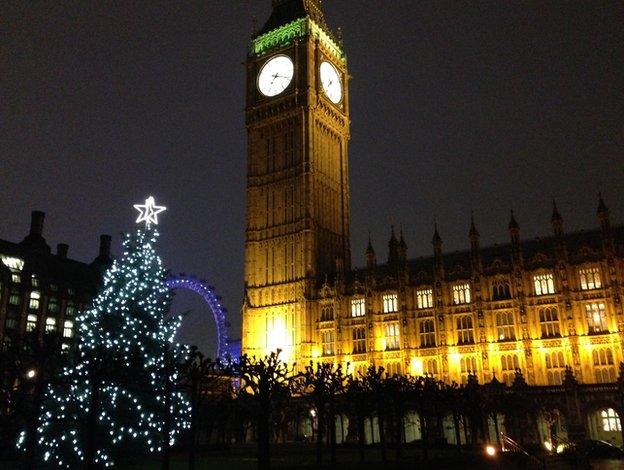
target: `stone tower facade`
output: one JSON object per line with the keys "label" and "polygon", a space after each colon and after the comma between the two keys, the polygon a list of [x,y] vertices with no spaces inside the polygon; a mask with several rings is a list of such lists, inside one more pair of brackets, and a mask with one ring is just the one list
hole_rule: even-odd
{"label": "stone tower facade", "polygon": [[554,205],[550,219],[550,236],[522,240],[520,226],[511,213],[508,243],[483,247],[474,219],[468,229],[465,252],[445,253],[437,226],[433,233],[431,257],[410,258],[403,234],[392,229],[385,263],[380,261],[370,240],[366,252],[366,266],[359,270],[350,268],[348,159],[349,121],[348,75],[343,47],[326,25],[320,0],[274,0],[272,16],[252,42],[247,63],[247,103],[248,155],[245,301],[243,308],[243,353],[261,356],[281,348],[282,358],[305,366],[309,360],[348,364],[348,372],[364,371],[371,364],[384,367],[389,374],[429,375],[447,382],[466,383],[473,374],[480,383],[496,380],[510,384],[520,371],[530,385],[562,385],[567,370],[581,383],[614,383],[624,356],[624,226],[612,224],[608,206],[599,197],[597,229],[575,232],[566,232],[562,215]]}
{"label": "stone tower facade", "polygon": [[243,309],[243,353],[262,355],[281,348],[284,359],[302,361],[311,357],[314,333],[315,306],[313,301],[320,279],[345,272],[350,269],[348,160],[349,118],[348,76],[346,58],[340,43],[326,24],[320,0],[274,0],[272,14],[263,28],[252,41],[247,61],[247,97],[246,118],[248,146],[246,239],[245,250],[245,299]]}

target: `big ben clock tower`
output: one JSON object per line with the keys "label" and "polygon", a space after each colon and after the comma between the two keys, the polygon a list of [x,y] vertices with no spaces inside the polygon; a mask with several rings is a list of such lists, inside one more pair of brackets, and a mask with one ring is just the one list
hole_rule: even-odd
{"label": "big ben clock tower", "polygon": [[350,268],[348,156],[349,124],[348,76],[346,58],[341,45],[327,25],[322,8],[322,0],[272,0],[272,15],[252,41],[246,65],[247,75],[246,125],[248,138],[247,203],[245,256],[245,297],[243,309],[243,352],[258,357],[281,348],[283,359],[304,364],[311,356],[315,341],[316,293],[323,278]]}

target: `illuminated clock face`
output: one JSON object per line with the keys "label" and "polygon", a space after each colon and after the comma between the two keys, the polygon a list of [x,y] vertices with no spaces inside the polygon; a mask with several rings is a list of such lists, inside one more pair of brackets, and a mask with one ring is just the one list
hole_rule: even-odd
{"label": "illuminated clock face", "polygon": [[326,95],[333,103],[338,104],[342,99],[342,85],[340,76],[337,70],[331,63],[324,61],[320,67],[320,77],[323,89]]}
{"label": "illuminated clock face", "polygon": [[257,84],[259,90],[264,96],[271,97],[281,94],[290,84],[293,78],[294,72],[294,65],[291,59],[285,55],[279,55],[272,58],[263,65],[260,71]]}

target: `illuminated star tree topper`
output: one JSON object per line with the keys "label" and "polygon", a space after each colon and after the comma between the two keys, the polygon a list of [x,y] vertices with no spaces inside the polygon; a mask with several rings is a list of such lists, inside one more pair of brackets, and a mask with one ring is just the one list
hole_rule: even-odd
{"label": "illuminated star tree topper", "polygon": [[166,210],[166,206],[156,206],[154,197],[149,196],[146,200],[144,205],[137,204],[133,207],[141,213],[136,220],[137,224],[144,222],[148,228],[153,222],[154,225],[158,225],[158,220],[157,215],[162,212]]}
{"label": "illuminated star tree topper", "polygon": [[[180,316],[168,317],[171,295],[166,285],[167,273],[157,252],[156,245],[159,234],[151,225],[157,224],[156,215],[166,209],[156,205],[151,196],[144,205],[134,206],[142,213],[136,223],[146,222],[124,238],[122,256],[114,261],[104,275],[103,284],[90,306],[77,317],[77,350],[56,381],[48,385],[40,412],[36,438],[42,459],[52,465],[69,469],[110,467],[117,463],[127,461],[129,455],[167,452],[179,434],[189,426],[190,404],[179,387],[180,365],[188,353],[188,349],[175,343],[174,336],[180,324]],[[28,437],[23,431],[16,445],[23,450]]]}

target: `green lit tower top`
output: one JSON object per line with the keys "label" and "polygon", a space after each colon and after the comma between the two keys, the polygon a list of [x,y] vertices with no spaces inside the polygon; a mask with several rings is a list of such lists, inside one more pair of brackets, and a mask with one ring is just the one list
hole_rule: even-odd
{"label": "green lit tower top", "polygon": [[322,0],[272,0],[273,9],[271,15],[263,27],[252,40],[251,55],[261,55],[271,50],[286,46],[291,43],[294,38],[302,37],[309,34],[318,39],[338,57],[344,59],[344,54],[341,45],[330,29],[326,22],[322,7]]}

